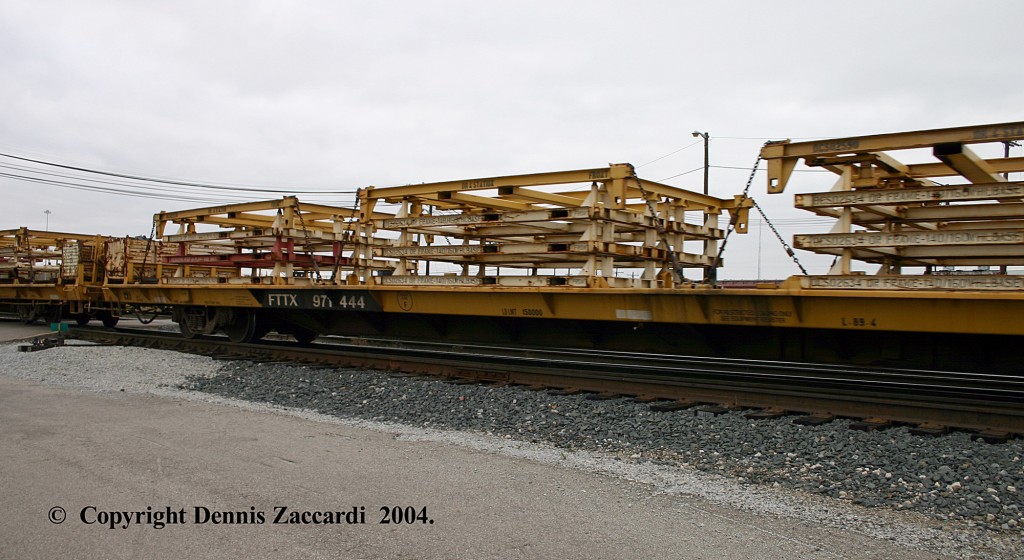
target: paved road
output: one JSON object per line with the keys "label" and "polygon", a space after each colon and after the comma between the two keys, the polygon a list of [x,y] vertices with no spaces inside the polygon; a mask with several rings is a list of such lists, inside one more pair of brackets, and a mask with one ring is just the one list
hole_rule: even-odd
{"label": "paved road", "polygon": [[16,320],[4,318],[0,318],[0,341],[9,341],[25,339],[31,339],[32,337],[49,335],[51,332],[49,325],[44,325],[40,323],[31,325],[26,325]]}
{"label": "paved road", "polygon": [[[57,334],[51,330],[50,325],[39,322],[32,324],[26,325],[17,320],[4,317],[0,319],[0,341],[29,340],[34,337],[53,335]],[[119,322],[120,326],[136,328],[140,327],[141,323],[136,319],[132,317],[123,317]],[[151,325],[169,325],[173,323],[166,319],[159,319]],[[98,322],[93,320],[92,325],[98,325]],[[65,321],[70,327],[73,323]]]}

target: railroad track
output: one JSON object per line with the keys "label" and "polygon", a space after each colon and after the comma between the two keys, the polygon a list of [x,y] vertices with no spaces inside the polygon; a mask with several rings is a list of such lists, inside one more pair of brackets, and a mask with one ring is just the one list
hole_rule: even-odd
{"label": "railroad track", "polygon": [[209,355],[222,358],[296,362],[339,367],[375,368],[412,373],[594,393],[601,396],[629,395],[645,399],[673,401],[660,406],[670,409],[704,405],[760,409],[753,417],[795,413],[810,415],[805,421],[825,421],[836,416],[868,420],[862,427],[880,427],[893,422],[913,424],[922,432],[940,432],[950,428],[976,430],[986,439],[997,440],[1011,434],[1024,434],[1024,378],[978,373],[854,367],[819,364],[697,357],[590,350],[529,349],[489,345],[450,344],[388,339],[330,338],[325,342],[303,346],[283,340],[272,340],[254,344],[235,344],[222,337],[181,338],[177,333],[148,330],[73,327],[70,337],[106,344],[140,346]]}

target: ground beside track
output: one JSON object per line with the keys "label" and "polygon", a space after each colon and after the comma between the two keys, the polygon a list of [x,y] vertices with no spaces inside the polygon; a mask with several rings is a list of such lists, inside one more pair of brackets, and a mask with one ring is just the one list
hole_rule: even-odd
{"label": "ground beside track", "polygon": [[[187,394],[169,388],[187,373],[213,375],[216,365],[208,359],[140,349],[57,349],[35,354],[18,354],[9,346],[0,348],[0,442],[5,502],[0,523],[0,558],[171,556],[222,557],[227,549],[240,556],[311,557],[525,558],[542,557],[587,558],[635,556],[685,558],[738,557],[834,558],[935,557],[925,549],[955,556],[982,555],[1012,557],[1019,551],[912,516],[869,510],[780,490],[756,489],[692,471],[621,462],[606,454],[578,452],[483,435],[368,422],[347,422],[309,413],[266,414],[267,406],[244,404],[231,408],[208,403],[209,395]],[[78,509],[93,502],[111,509],[170,505],[270,509],[281,501],[302,509],[359,504],[370,510],[379,502],[427,506],[436,522],[433,526],[385,527],[374,524],[356,527],[183,526],[154,530],[144,526],[111,531],[77,523]],[[62,503],[73,517],[59,527],[46,521],[47,509]],[[68,386],[87,388],[101,393],[68,390]]]}
{"label": "ground beside track", "polygon": [[449,383],[431,377],[382,374],[376,371],[327,369],[280,363],[256,364],[226,361],[215,376],[190,377],[185,387],[230,398],[309,410],[337,417],[399,423],[427,428],[466,431],[571,450],[602,453],[632,464],[647,463],[696,469],[751,486],[777,485],[864,505],[919,512],[966,529],[982,528],[1024,537],[1024,464],[1024,440],[995,445],[973,440],[967,432],[954,432],[940,437],[916,436],[906,426],[868,432],[852,430],[849,418],[814,426],[797,425],[792,417],[752,420],[741,410],[712,413],[699,407],[668,412],[654,412],[649,404],[622,398],[590,400],[586,394],[567,395],[518,387]]}

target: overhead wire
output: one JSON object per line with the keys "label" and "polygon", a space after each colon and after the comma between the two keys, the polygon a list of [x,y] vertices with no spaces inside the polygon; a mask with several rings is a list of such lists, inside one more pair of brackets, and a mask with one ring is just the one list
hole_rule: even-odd
{"label": "overhead wire", "polygon": [[[690,170],[657,180],[659,182],[661,182],[680,177],[703,169],[705,167],[701,166]],[[708,168],[744,170],[745,171],[750,168],[746,168],[737,166],[709,165]],[[804,172],[825,173],[832,173],[828,170],[810,169],[796,169],[792,171],[798,173]],[[758,168],[757,172],[763,171],[765,168]]]}
{"label": "overhead wire", "polygon": [[783,138],[790,140],[820,140],[828,137],[781,137],[777,136],[773,137],[755,137],[733,136],[714,136],[715,139],[729,139],[746,140],[769,141],[777,141]]}
{"label": "overhead wire", "polygon": [[[143,187],[157,191],[176,193],[183,192],[181,187],[177,187],[158,185],[145,185],[138,183],[134,183],[123,181],[113,181],[83,177],[76,175],[44,171],[24,166],[0,164],[0,168],[10,169],[20,171],[46,176],[57,177],[110,185],[133,187]],[[16,178],[27,179],[28,177],[18,175],[8,174],[5,176]],[[53,181],[55,184],[60,185],[67,184],[61,181]],[[46,182],[47,180],[36,178],[40,182]],[[128,191],[116,191],[119,193],[128,193]],[[183,191],[189,193],[194,191]]]}
{"label": "overhead wire", "polygon": [[178,201],[212,203],[223,203],[225,199],[219,199],[201,198],[186,196],[168,196],[160,194],[152,194],[122,190],[110,187],[105,187],[60,181],[51,179],[43,179],[19,175],[0,172],[0,177],[10,178],[25,181],[44,184],[77,190],[81,190],[134,197]]}
{"label": "overhead wire", "polygon": [[[267,197],[241,197],[237,195],[233,195],[217,198],[194,196],[199,193],[182,192],[166,189],[151,185],[137,185],[83,178],[81,180],[97,183],[124,186],[135,186],[157,192],[148,192],[140,190],[130,190],[91,184],[64,181],[52,179],[0,172],[0,177],[70,189],[96,192],[113,195],[173,201],[218,204],[225,204],[256,201]],[[334,205],[346,205],[345,201],[337,200],[335,201],[320,201],[324,203],[330,203]]]}
{"label": "overhead wire", "polygon": [[686,175],[704,169],[704,166],[699,167],[695,168],[688,171],[657,180],[658,182],[662,182],[668,180]]}
{"label": "overhead wire", "polygon": [[[748,170],[749,168],[734,166],[712,165],[708,166],[712,168],[727,169]],[[827,173],[831,173],[831,171],[819,169],[794,169],[793,172],[808,172]],[[763,171],[765,168],[758,168],[758,172]]]}
{"label": "overhead wire", "polygon": [[[327,190],[301,190],[284,187],[249,187],[167,179],[100,170],[14,155],[0,152],[0,157],[36,164],[44,167],[39,167],[9,163],[0,163],[0,167],[22,173],[0,173],[0,177],[70,189],[98,192],[106,194],[196,203],[211,203],[218,204],[254,201],[268,198],[270,194],[285,195],[302,194],[324,204],[349,205],[354,203],[355,189]],[[46,167],[76,171],[87,175],[64,173],[47,170]],[[121,179],[126,181],[110,180],[87,176],[91,175]],[[353,198],[345,201],[346,195]],[[58,180],[50,177],[72,180]]]}
{"label": "overhead wire", "polygon": [[88,173],[162,184],[209,189],[245,192],[280,193],[299,194],[325,194],[325,190],[300,190],[292,188],[272,187],[263,186],[259,187],[249,187],[207,183],[151,177],[114,172],[69,165],[31,158],[0,152],[0,157],[4,157],[53,167]]}
{"label": "overhead wire", "polygon": [[703,141],[699,140],[676,150],[655,159],[643,164],[636,166],[636,168],[640,168],[650,164],[661,160],[699,144]]}

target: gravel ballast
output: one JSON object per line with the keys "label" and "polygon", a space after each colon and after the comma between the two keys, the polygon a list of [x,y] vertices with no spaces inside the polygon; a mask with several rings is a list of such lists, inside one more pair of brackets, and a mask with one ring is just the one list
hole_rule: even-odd
{"label": "gravel ballast", "polygon": [[818,426],[797,426],[788,417],[750,421],[737,411],[709,415],[691,410],[652,412],[649,405],[626,399],[588,400],[585,395],[556,395],[514,387],[455,384],[436,379],[357,370],[337,370],[295,365],[225,362],[170,352],[132,348],[89,347],[61,348],[26,355],[8,345],[0,359],[3,375],[92,390],[163,394],[263,407],[284,407],[321,420],[330,419],[398,433],[401,437],[442,441],[610,474],[650,484],[660,492],[699,496],[718,503],[860,530],[873,536],[958,556],[1024,557],[1024,465],[1024,446],[1020,440],[995,445],[973,440],[965,432],[932,437],[910,435],[904,427],[868,432],[851,430],[845,419]]}

